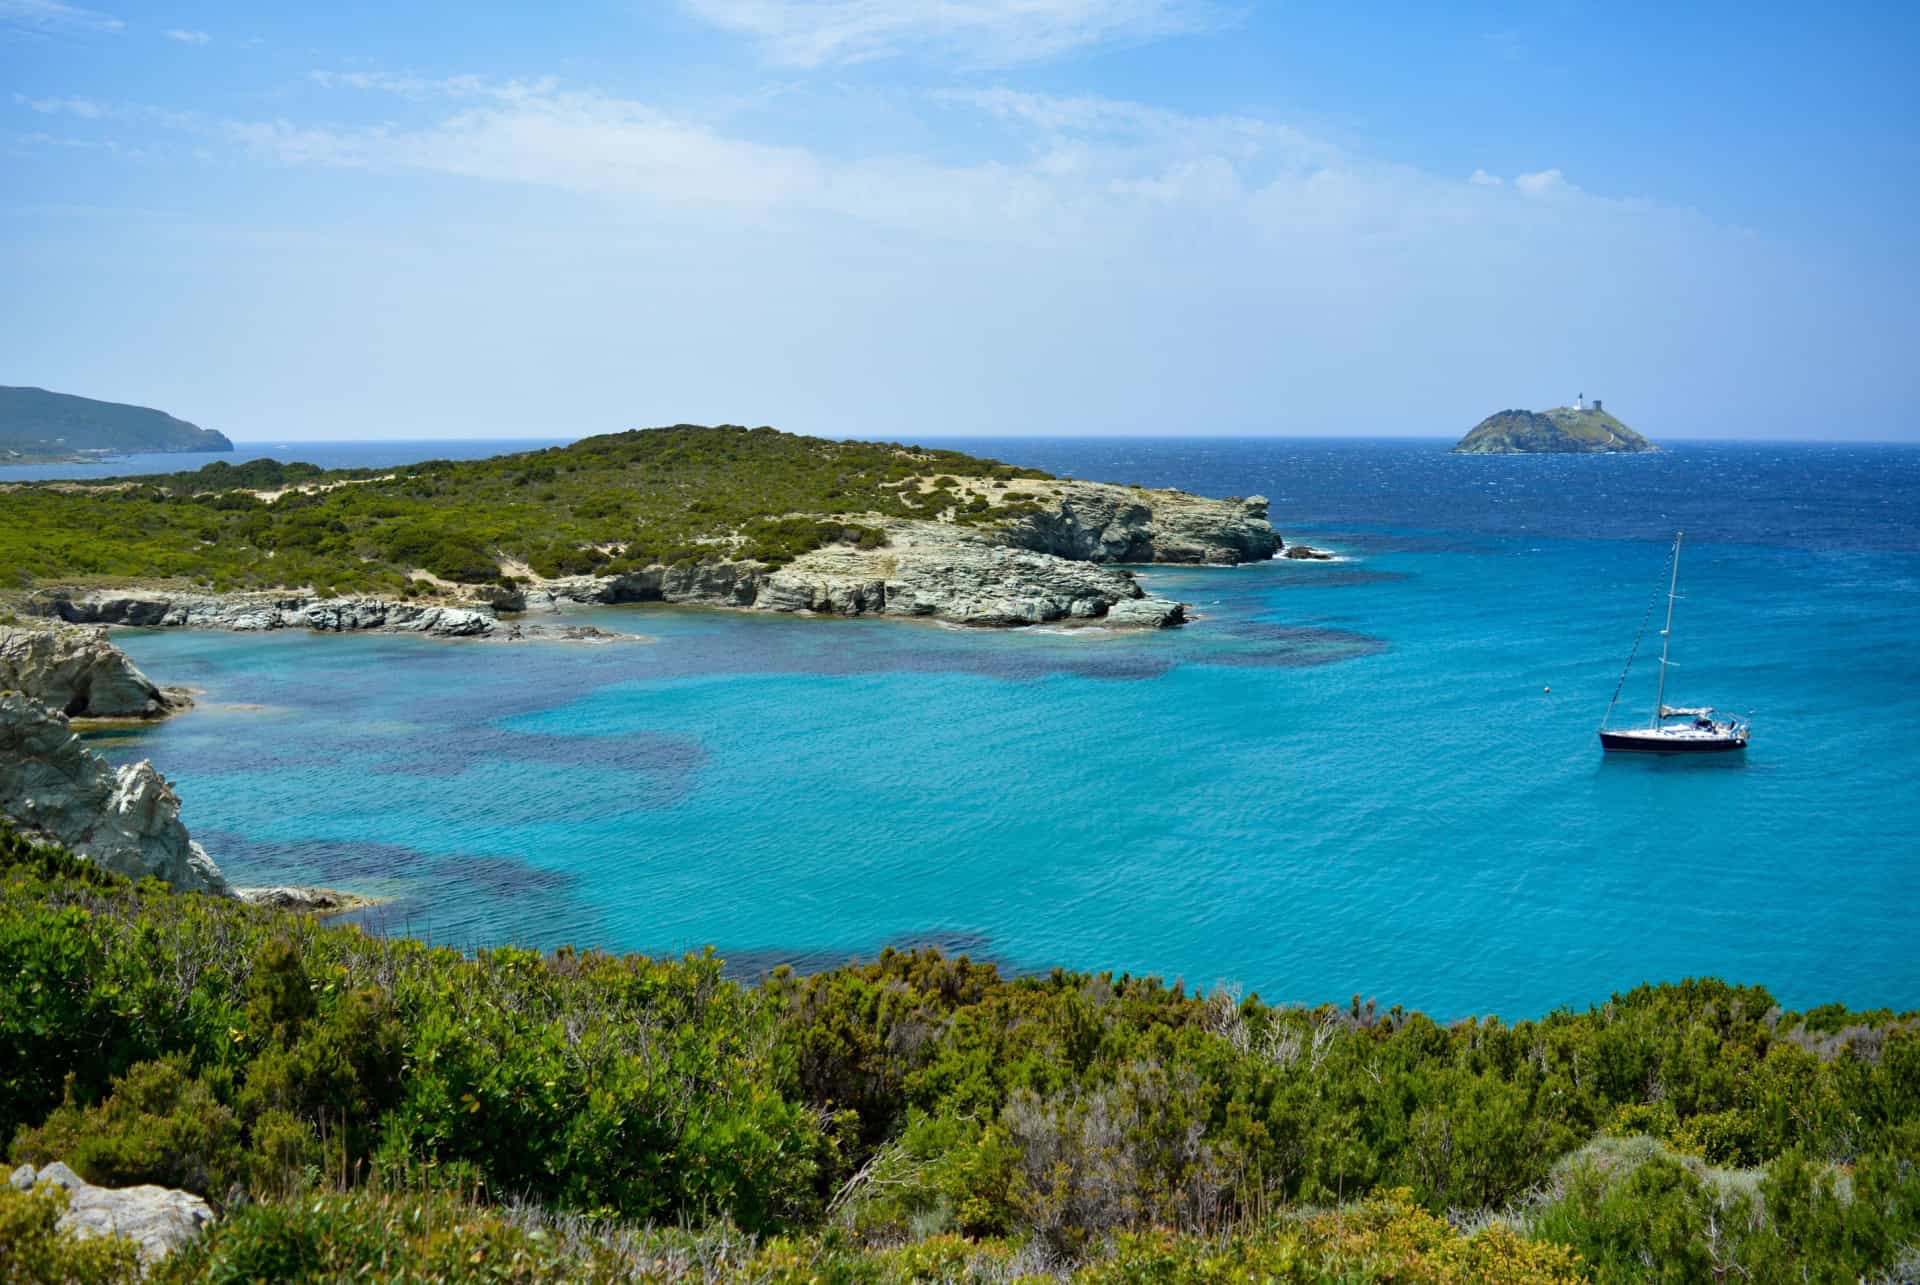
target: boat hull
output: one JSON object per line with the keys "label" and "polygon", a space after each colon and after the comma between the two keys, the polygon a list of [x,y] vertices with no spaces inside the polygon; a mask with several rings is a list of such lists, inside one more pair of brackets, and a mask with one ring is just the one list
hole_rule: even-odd
{"label": "boat hull", "polygon": [[1680,737],[1662,736],[1630,731],[1600,731],[1599,736],[1604,750],[1610,752],[1648,753],[1653,754],[1716,753],[1744,750],[1748,742],[1744,736],[1712,736]]}

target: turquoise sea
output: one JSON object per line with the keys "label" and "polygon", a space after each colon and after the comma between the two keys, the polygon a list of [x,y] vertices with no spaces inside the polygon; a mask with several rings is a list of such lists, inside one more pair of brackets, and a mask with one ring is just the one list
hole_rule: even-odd
{"label": "turquoise sea", "polygon": [[[236,881],[324,883],[393,898],[366,922],[455,944],[569,942],[659,953],[713,944],[743,976],[784,961],[823,966],[899,943],[935,941],[1022,969],[1112,969],[1240,986],[1277,1002],[1375,997],[1449,1018],[1476,1012],[1523,1018],[1652,980],[1707,974],[1768,984],[1786,1005],[1920,1006],[1920,447],[1689,444],[1649,457],[1454,458],[1438,441],[1009,440],[946,443],[1059,472],[1218,494],[1267,493],[1281,533],[1338,551],[1339,562],[1143,571],[1153,590],[1194,603],[1202,619],[1165,635],[1053,629],[985,633],[890,621],[806,619],[649,607],[580,610],[575,619],[646,639],[607,646],[124,630],[120,640],[155,680],[204,690],[195,713],[100,745],[117,758],[149,757],[180,786],[186,821]],[[1681,525],[1688,530],[1669,699],[1752,713],[1756,739],[1746,755],[1684,760],[1603,758],[1593,733]],[[1635,711],[1652,703],[1652,665],[1637,666],[1624,698]]]}

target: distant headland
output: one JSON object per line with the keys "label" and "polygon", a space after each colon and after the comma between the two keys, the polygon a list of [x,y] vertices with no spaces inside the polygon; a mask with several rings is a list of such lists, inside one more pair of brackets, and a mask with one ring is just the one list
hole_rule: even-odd
{"label": "distant headland", "polygon": [[153,408],[109,402],[32,387],[0,386],[0,464],[73,462],[124,454],[199,452],[232,452],[234,444],[221,433],[200,427]]}
{"label": "distant headland", "polygon": [[1451,453],[1466,454],[1567,453],[1636,453],[1656,451],[1660,448],[1603,409],[1601,398],[1588,400],[1581,393],[1572,404],[1539,412],[1517,409],[1504,410],[1487,417],[1456,444]]}

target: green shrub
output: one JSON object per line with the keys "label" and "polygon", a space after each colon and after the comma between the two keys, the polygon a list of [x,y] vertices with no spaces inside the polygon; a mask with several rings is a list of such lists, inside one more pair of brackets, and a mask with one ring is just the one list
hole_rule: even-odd
{"label": "green shrub", "polygon": [[[269,1205],[234,1264],[339,1262],[289,1200],[344,1190],[340,1228],[360,1226],[370,1189],[490,1203],[521,1200],[599,1220],[740,1229],[803,1270],[886,1280],[883,1261],[857,1246],[967,1234],[1096,1263],[1128,1237],[1166,1229],[1171,1279],[1212,1239],[1269,1226],[1282,1212],[1383,1197],[1441,1216],[1514,1206],[1513,1227],[1579,1249],[1604,1279],[1629,1279],[1634,1264],[1669,1255],[1680,1273],[1739,1265],[1761,1278],[1884,1271],[1920,1236],[1920,1038],[1910,1017],[1854,1014],[1816,1029],[1779,1010],[1765,990],[1704,980],[1638,988],[1595,1008],[1509,1025],[1489,1018],[1447,1025],[1366,1002],[1304,1010],[1132,976],[1056,973],[1007,979],[989,964],[901,950],[808,977],[782,971],[755,987],[729,982],[711,952],[672,960],[502,948],[465,954],[115,877],[0,829],[0,1121],[20,1155],[64,1159],[98,1175],[246,1187]],[[1760,1168],[1726,1169],[1653,1140],[1604,1136],[1636,1125]],[[1380,1243],[1426,1245],[1427,1223],[1395,1215]],[[1505,1234],[1462,1238],[1492,1253]],[[1468,1253],[1443,1239],[1420,1254]]]}
{"label": "green shrub", "polygon": [[118,1236],[81,1240],[57,1229],[57,1221],[69,1203],[66,1191],[51,1184],[42,1184],[31,1192],[20,1192],[0,1184],[0,1280],[15,1285],[131,1285],[142,1278],[134,1243]]}
{"label": "green shrub", "polygon": [[11,1160],[41,1166],[61,1159],[88,1181],[105,1187],[150,1184],[186,1189],[220,1201],[241,1172],[241,1128],[232,1111],[219,1101],[211,1085],[191,1075],[185,1055],[176,1055],[157,1061],[138,1063],[114,1081],[106,1100],[86,1109],[75,1104],[71,1094],[39,1127],[22,1131],[11,1146]]}
{"label": "green shrub", "polygon": [[[852,524],[822,522],[822,515],[929,516],[910,480],[936,469],[951,477],[1045,476],[952,452],[918,452],[892,444],[828,441],[753,428],[681,426],[584,439],[570,446],[469,461],[431,461],[386,474],[261,461],[144,478],[128,489],[73,490],[25,484],[7,493],[8,522],[0,523],[0,580],[19,586],[39,582],[73,584],[99,578],[179,579],[211,583],[219,592],[248,586],[328,584],[347,591],[400,590],[406,573],[418,568],[460,584],[492,583],[502,557],[524,561],[545,577],[595,573],[617,558],[632,567],[723,557],[737,538],[775,564],[841,538],[875,548],[883,538]],[[248,491],[308,482],[323,484],[264,504]]]}

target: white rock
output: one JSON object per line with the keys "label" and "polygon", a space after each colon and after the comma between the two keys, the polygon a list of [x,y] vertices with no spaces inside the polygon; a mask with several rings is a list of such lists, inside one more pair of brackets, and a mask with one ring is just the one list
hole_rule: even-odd
{"label": "white rock", "polygon": [[56,1185],[68,1191],[68,1207],[56,1226],[81,1239],[117,1235],[133,1241],[143,1262],[152,1264],[194,1238],[215,1218],[205,1199],[184,1191],[152,1185],[117,1188],[98,1187],[84,1181],[62,1162],[55,1162],[35,1172],[29,1165],[14,1171],[12,1182],[18,1189],[24,1171],[29,1189],[36,1181]]}
{"label": "white rock", "polygon": [[228,883],[203,848],[191,840],[179,817],[179,799],[168,782],[146,761],[115,768],[83,744],[64,718],[18,692],[0,692],[0,810],[29,832],[53,840],[115,872],[137,879],[153,875],[182,890],[229,894]]}
{"label": "white rock", "polygon": [[0,690],[15,689],[54,709],[76,717],[154,717],[168,712],[176,702],[149,680],[101,631],[49,624],[41,628],[0,627]]}

